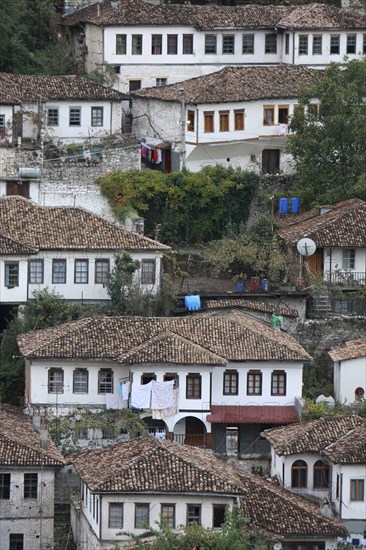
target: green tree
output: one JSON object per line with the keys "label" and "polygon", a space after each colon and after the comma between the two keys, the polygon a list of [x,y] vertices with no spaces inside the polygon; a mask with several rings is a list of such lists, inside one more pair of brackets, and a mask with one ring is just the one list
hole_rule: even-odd
{"label": "green tree", "polygon": [[[351,60],[345,66],[333,63],[323,73],[319,72],[315,78],[312,90],[300,99],[305,110],[298,109],[291,122],[294,134],[289,136],[288,151],[294,156],[296,167],[296,196],[301,196],[307,208],[320,203],[334,202],[355,196],[366,198],[365,176],[366,172],[366,106],[364,100],[366,96],[366,60]],[[320,101],[320,111],[318,116],[317,109],[311,106],[315,99]]]}

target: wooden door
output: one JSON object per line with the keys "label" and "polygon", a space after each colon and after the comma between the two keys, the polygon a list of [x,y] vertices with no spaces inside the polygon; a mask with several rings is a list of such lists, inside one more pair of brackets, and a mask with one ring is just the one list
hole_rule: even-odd
{"label": "wooden door", "polygon": [[185,443],[186,445],[197,446],[203,447],[205,442],[205,428],[203,422],[198,419],[194,417],[187,417],[186,420],[186,430]]}
{"label": "wooden door", "polygon": [[262,152],[262,173],[267,174],[265,173],[270,173],[270,174],[278,172],[280,167],[280,149],[264,149]]}
{"label": "wooden door", "polygon": [[315,253],[312,255],[304,259],[307,263],[309,272],[312,274],[319,275],[323,273],[323,249],[317,249]]}
{"label": "wooden door", "polygon": [[14,113],[13,118],[13,141],[16,142],[18,137],[23,137],[23,113],[20,111],[18,111]]}

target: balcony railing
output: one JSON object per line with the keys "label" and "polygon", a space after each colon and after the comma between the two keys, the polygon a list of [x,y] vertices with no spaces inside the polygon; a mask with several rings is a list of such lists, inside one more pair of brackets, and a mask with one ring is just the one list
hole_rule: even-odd
{"label": "balcony railing", "polygon": [[366,281],[366,273],[362,272],[348,271],[349,270],[339,271],[337,270],[327,274],[327,280],[328,282],[348,287],[360,286],[364,286]]}
{"label": "balcony railing", "polygon": [[183,445],[187,445],[191,446],[196,447],[206,448],[207,444],[207,441],[206,434],[174,434],[173,439],[174,441]]}

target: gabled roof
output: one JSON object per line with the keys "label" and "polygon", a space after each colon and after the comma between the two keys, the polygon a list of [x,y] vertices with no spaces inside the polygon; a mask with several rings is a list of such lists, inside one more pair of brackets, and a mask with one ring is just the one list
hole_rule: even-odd
{"label": "gabled roof", "polygon": [[108,0],[99,3],[95,3],[64,17],[66,25],[74,25],[87,22],[101,26],[110,26],[117,25],[126,26],[141,25],[188,26],[203,30],[208,29],[231,29],[235,28],[250,29],[275,29],[276,27],[314,29],[324,28],[341,29],[363,28],[366,26],[365,17],[357,14],[350,14],[336,7],[319,4],[312,4],[304,6],[245,5],[234,7],[230,6],[212,5],[162,4],[156,5],[140,0],[122,0],[115,2]]}
{"label": "gabled roof", "polygon": [[271,444],[277,455],[284,456],[302,453],[318,453],[324,450],[330,445],[336,442],[351,430],[357,427],[365,424],[365,420],[356,415],[350,415],[346,416],[324,417],[317,420],[266,430],[262,434]]}
{"label": "gabled roof", "polygon": [[[18,340],[22,355],[31,358],[80,358],[117,360],[130,365],[130,351],[139,362],[149,362],[153,355],[146,351],[150,345],[158,351],[160,362],[170,361],[174,362],[187,361],[190,357],[202,364],[209,360],[216,365],[220,359],[227,361],[269,361],[273,360],[304,361],[312,359],[296,340],[287,334],[277,332],[257,321],[244,315],[232,315],[220,316],[165,318],[131,317],[92,317],[56,326],[52,328],[20,335]],[[166,336],[167,331],[174,334],[174,338]]]}
{"label": "gabled roof", "polygon": [[37,249],[22,244],[9,237],[3,236],[5,235],[0,235],[0,254],[21,255],[28,255],[36,253]]}
{"label": "gabled roof", "polygon": [[73,100],[98,101],[106,100],[121,101],[126,98],[126,95],[107,87],[75,75],[53,76],[0,73],[0,104],[9,104],[34,103],[40,100],[44,101]]}
{"label": "gabled roof", "polygon": [[366,338],[360,339],[351,340],[346,342],[344,347],[339,348],[328,351],[329,355],[334,362],[338,361],[342,361],[354,359],[366,356]]}
{"label": "gabled roof", "polygon": [[366,465],[366,421],[364,423],[356,427],[340,438],[335,442],[327,447],[323,452],[324,456],[336,464],[359,464]]}
{"label": "gabled roof", "polygon": [[303,214],[297,215],[289,216],[280,222],[280,228],[277,235],[290,245],[295,245],[300,238],[307,237],[311,239],[316,243],[317,247],[329,246],[334,247],[366,247],[366,203],[360,199],[350,199],[331,205],[316,208]]}
{"label": "gabled roof", "polygon": [[2,237],[15,240],[22,245],[34,249],[43,249],[116,250],[120,249],[148,251],[159,250],[170,250],[168,246],[125,229],[81,208],[69,207],[58,207],[42,206],[19,196],[8,196],[0,198],[0,233]]}
{"label": "gabled roof", "polygon": [[298,98],[302,90],[311,88],[314,82],[315,77],[321,75],[320,71],[316,71],[300,66],[288,65],[280,66],[258,66],[226,67],[216,72],[206,75],[189,79],[182,82],[159,87],[145,88],[131,93],[130,95],[137,98],[145,98],[177,102],[181,101],[181,89],[183,89],[186,104],[199,104],[253,101],[263,99],[283,99]]}
{"label": "gabled roof", "polygon": [[238,498],[244,514],[251,518],[252,524],[279,538],[291,535],[319,535],[340,536],[348,533],[337,519],[325,519],[320,515],[319,507],[296,495],[290,494],[279,486],[237,468],[217,458],[210,452],[188,446],[184,446],[168,441],[162,441],[148,436],[144,436],[126,443],[121,443],[102,449],[87,451],[79,454],[74,460],[74,465],[81,478],[93,492],[105,492],[125,494],[175,494],[224,495]]}
{"label": "gabled roof", "polygon": [[21,410],[11,406],[0,403],[0,467],[9,466],[44,466],[53,467],[62,466],[65,461],[50,437],[48,437],[47,443],[47,447],[42,447],[39,434],[33,427],[30,419],[24,415]]}
{"label": "gabled roof", "polygon": [[242,298],[224,298],[220,299],[210,299],[206,300],[205,305],[208,310],[233,309],[238,309],[262,312],[265,313],[273,313],[275,312],[279,315],[290,317],[298,317],[298,311],[295,309],[277,305],[266,302],[253,301]]}

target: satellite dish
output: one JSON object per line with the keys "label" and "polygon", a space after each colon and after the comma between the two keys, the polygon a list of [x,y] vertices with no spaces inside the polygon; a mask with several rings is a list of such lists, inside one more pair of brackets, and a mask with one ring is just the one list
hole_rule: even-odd
{"label": "satellite dish", "polygon": [[316,250],[316,245],[314,241],[308,238],[303,238],[298,241],[297,245],[297,249],[299,253],[303,256],[310,256],[314,254]]}

